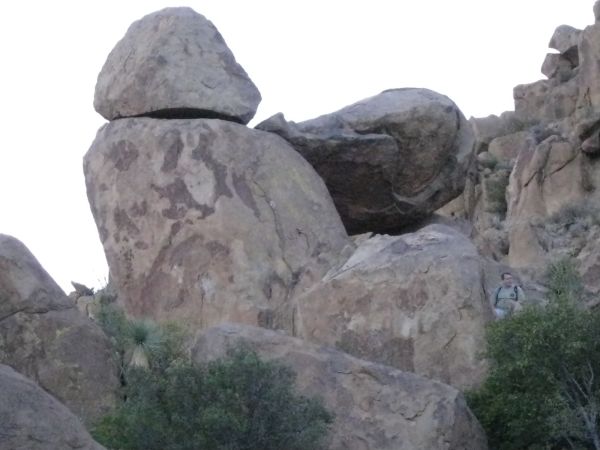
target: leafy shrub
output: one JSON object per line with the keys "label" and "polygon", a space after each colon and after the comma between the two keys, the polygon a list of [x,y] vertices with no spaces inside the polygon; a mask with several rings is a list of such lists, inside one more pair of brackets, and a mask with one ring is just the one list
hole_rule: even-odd
{"label": "leafy shrub", "polygon": [[600,316],[598,312],[585,310],[578,305],[581,286],[573,266],[566,260],[553,265],[549,271],[549,304],[545,307],[529,307],[513,318],[493,323],[487,333],[487,355],[491,363],[490,375],[480,389],[468,393],[469,404],[486,430],[491,449],[507,450],[526,449],[577,449],[600,448],[599,421],[600,403]]}
{"label": "leafy shrub", "polygon": [[255,353],[245,348],[232,349],[224,358],[202,365],[192,363],[184,350],[184,335],[178,327],[170,325],[160,327],[149,321],[129,321],[119,309],[111,307],[101,309],[100,323],[113,341],[122,369],[122,403],[110,414],[104,417],[91,432],[97,441],[112,450],[186,450],[207,449],[216,450],[281,450],[320,449],[333,418],[318,400],[297,395],[293,389],[295,375],[289,368],[275,363],[261,361]]}
{"label": "leafy shrub", "polygon": [[227,357],[202,366],[186,362],[173,365],[162,373],[138,367],[129,368],[125,390],[126,401],[112,414],[105,417],[93,431],[94,438],[109,448],[127,450],[193,450],[197,449],[232,450],[291,450],[320,449],[332,418],[319,401],[296,395],[293,391],[294,374],[290,369],[274,363],[261,361],[254,352],[243,349],[237,349],[230,352]]}
{"label": "leafy shrub", "polygon": [[486,198],[486,212],[503,214],[507,211],[506,192],[509,182],[509,176],[510,172],[506,171],[500,171],[484,179]]}

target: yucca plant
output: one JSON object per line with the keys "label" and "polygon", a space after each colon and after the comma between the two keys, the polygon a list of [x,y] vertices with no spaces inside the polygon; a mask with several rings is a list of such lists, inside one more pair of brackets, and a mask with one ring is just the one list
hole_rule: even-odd
{"label": "yucca plant", "polygon": [[150,355],[161,347],[162,339],[162,333],[156,324],[148,320],[130,320],[128,325],[127,336],[129,342],[127,354],[128,366],[140,367],[147,369],[150,367]]}

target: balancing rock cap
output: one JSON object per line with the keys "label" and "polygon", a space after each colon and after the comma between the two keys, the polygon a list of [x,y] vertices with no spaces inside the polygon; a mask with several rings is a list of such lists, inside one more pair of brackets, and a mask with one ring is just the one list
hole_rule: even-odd
{"label": "balancing rock cap", "polygon": [[125,35],[110,53],[98,77],[95,91],[94,106],[97,112],[109,120],[126,117],[143,116],[166,118],[198,117],[227,119],[246,124],[252,119],[261,100],[260,93],[245,71],[236,61],[221,35],[213,24],[203,16],[186,7],[164,9],[146,16],[131,25]]}

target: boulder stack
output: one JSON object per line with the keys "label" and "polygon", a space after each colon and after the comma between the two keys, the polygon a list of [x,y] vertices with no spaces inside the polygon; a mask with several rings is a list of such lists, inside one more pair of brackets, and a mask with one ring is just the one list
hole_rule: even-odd
{"label": "boulder stack", "polygon": [[[216,29],[207,19],[187,8],[167,8],[135,22],[110,55],[98,79],[95,101],[98,110],[110,119],[129,116],[149,116],[114,120],[103,127],[83,160],[88,196],[119,298],[130,314],[158,319],[179,319],[193,327],[204,327],[228,321],[292,330],[292,297],[317,281],[353,248],[322,180],[302,157],[282,139],[272,134],[247,128],[237,122],[245,123],[253,116],[260,96],[234,58]],[[194,113],[178,119],[180,111]],[[172,111],[157,116],[156,111]]]}

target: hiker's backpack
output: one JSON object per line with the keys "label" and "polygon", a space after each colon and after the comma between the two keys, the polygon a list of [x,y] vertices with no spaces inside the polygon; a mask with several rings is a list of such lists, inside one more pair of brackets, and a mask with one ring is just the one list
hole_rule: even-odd
{"label": "hiker's backpack", "polygon": [[[496,291],[495,296],[494,308],[495,306],[496,308],[499,300],[498,296],[500,291],[502,288],[502,286],[499,286]],[[514,287],[515,299],[515,301],[518,301],[518,287],[516,284]]]}

